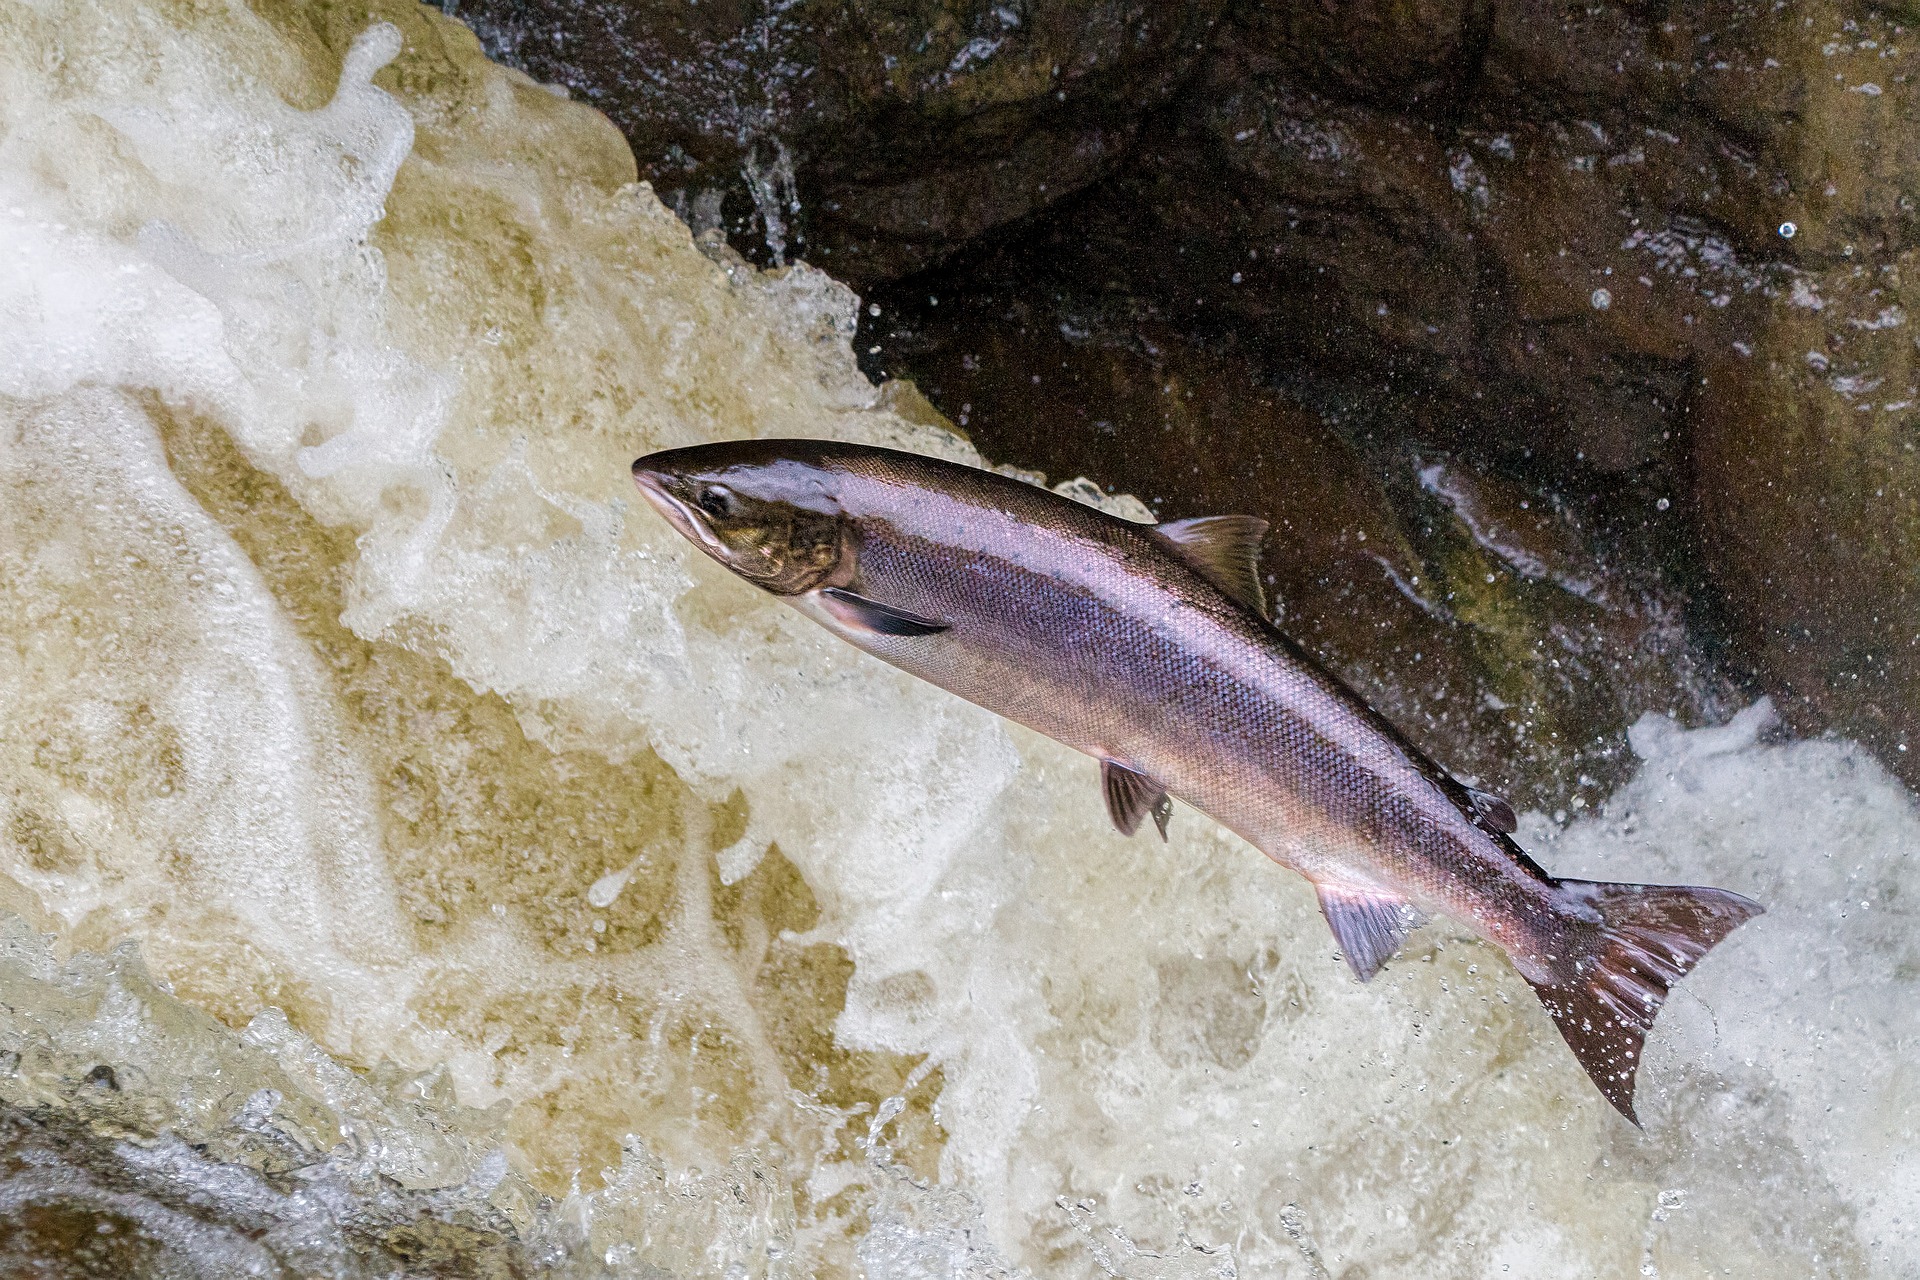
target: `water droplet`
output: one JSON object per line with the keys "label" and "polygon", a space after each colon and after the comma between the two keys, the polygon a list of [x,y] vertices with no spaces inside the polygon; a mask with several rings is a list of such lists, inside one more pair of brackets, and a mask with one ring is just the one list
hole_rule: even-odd
{"label": "water droplet", "polygon": [[1669,509],[1670,505],[1669,499],[1662,497],[1655,502],[1656,510],[1664,512]]}
{"label": "water droplet", "polygon": [[1606,310],[1611,306],[1612,298],[1610,291],[1604,288],[1598,288],[1593,291],[1590,299],[1592,307],[1597,310]]}
{"label": "water droplet", "polygon": [[1792,239],[1796,234],[1798,229],[1795,223],[1791,221],[1785,221],[1778,227],[1778,234],[1785,239]]}

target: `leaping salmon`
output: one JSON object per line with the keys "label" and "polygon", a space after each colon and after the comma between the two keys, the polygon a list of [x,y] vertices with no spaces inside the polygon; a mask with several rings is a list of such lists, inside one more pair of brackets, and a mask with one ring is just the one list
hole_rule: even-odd
{"label": "leaping salmon", "polygon": [[1151,817],[1164,838],[1173,796],[1203,812],[1310,880],[1345,960],[1364,983],[1433,912],[1450,916],[1502,950],[1533,988],[1600,1093],[1635,1125],[1634,1088],[1644,1039],[1670,989],[1711,947],[1763,908],[1728,890],[1555,879],[1514,843],[1515,815],[1505,800],[1462,785],[1269,622],[1256,566],[1266,522],[1234,515],[1140,526],[996,473],[893,450],[809,440],[764,440],[713,444],[648,454],[632,466],[645,498],[704,553],[866,652],[1097,759],[1110,820],[1129,836]]}

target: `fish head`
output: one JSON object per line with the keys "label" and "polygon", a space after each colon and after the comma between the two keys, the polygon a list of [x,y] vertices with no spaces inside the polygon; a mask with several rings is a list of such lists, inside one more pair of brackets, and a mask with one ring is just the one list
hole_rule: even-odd
{"label": "fish head", "polygon": [[631,471],[641,493],[684,537],[725,567],[776,595],[795,596],[827,583],[848,559],[850,524],[836,496],[839,476],[822,451],[809,448],[805,442],[739,441],[660,451],[636,460]]}

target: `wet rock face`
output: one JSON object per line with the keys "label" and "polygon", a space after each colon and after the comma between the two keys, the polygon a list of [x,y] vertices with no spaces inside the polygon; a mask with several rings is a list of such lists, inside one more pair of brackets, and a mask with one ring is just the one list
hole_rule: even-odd
{"label": "wet rock face", "polygon": [[1702,397],[1692,432],[1704,551],[1725,591],[1738,640],[1777,691],[1789,716],[1804,730],[1830,729],[1866,742],[1912,785],[1920,773],[1920,481],[1920,422],[1913,413],[1920,376],[1908,316],[1913,251],[1871,256],[1856,249],[1859,260],[1794,280],[1801,302],[1770,315],[1750,358],[1732,353],[1702,368],[1717,394]]}
{"label": "wet rock face", "polygon": [[1794,220],[1793,259],[1776,290],[1753,300],[1745,346],[1702,343],[1700,392],[1689,425],[1705,558],[1724,589],[1737,637],[1803,730],[1827,728],[1864,740],[1911,784],[1920,779],[1920,579],[1920,402],[1908,278],[1915,267],[1914,195],[1920,188],[1913,124],[1919,107],[1909,69],[1912,12],[1807,11],[1772,54],[1799,76],[1801,88],[1767,144],[1791,182],[1784,217]]}
{"label": "wet rock face", "polygon": [[[1912,781],[1920,775],[1920,645],[1907,629],[1916,560],[1912,347],[1902,283],[1916,227],[1910,51],[1920,13],[1858,5],[1556,5],[1534,0],[1301,0],[1295,3],[794,5],[772,15],[729,5],[573,7],[557,2],[462,9],[512,61],[590,98],[628,131],[646,173],[698,227],[725,224],[745,252],[806,253],[882,304],[860,341],[874,371],[919,378],[936,404],[1005,460],[1140,490],[1176,513],[1252,506],[1299,530],[1280,588],[1293,629],[1460,767],[1532,779],[1546,798],[1577,793],[1585,755],[1554,765],[1489,719],[1503,687],[1568,688],[1517,718],[1559,741],[1614,742],[1634,706],[1705,710],[1726,688],[1708,667],[1779,695],[1800,729],[1860,734]],[[1478,547],[1455,508],[1412,478],[1439,459],[1456,479],[1554,513],[1588,565],[1576,578],[1632,580],[1605,598],[1517,595],[1500,614],[1527,634],[1574,636],[1641,674],[1596,681],[1559,674],[1540,647],[1485,644],[1487,613],[1417,604],[1355,542],[1364,511],[1436,579],[1435,527]],[[1201,402],[1172,426],[1159,391],[1177,371]],[[1328,501],[1315,508],[1272,467],[1302,458]]]}
{"label": "wet rock face", "polygon": [[1344,97],[1437,111],[1446,111],[1476,76],[1485,53],[1492,17],[1491,6],[1481,0],[1416,0],[1412,3],[1393,3],[1388,0],[1309,0],[1275,5],[1241,4],[1234,8],[1235,43],[1250,46],[1285,66],[1291,80]]}
{"label": "wet rock face", "polygon": [[[1194,89],[1142,139],[1139,162],[1073,210],[1060,240],[1083,240],[1104,258],[1123,262],[1143,211],[1185,264],[1174,273],[1142,268],[1127,288],[1217,335],[1258,336],[1295,374],[1337,396],[1396,394],[1399,431],[1504,462],[1532,454],[1621,474],[1670,460],[1673,422],[1686,406],[1700,314],[1757,281],[1785,216],[1780,165],[1708,113],[1715,106],[1763,117],[1778,104],[1740,99],[1666,47],[1701,39],[1601,10],[1577,23],[1520,8],[1408,15],[1409,26],[1357,21],[1343,41],[1311,22],[1249,11],[1224,26]],[[1440,61],[1419,59],[1414,47],[1453,50]],[[1760,64],[1762,53],[1719,51]]]}
{"label": "wet rock face", "polygon": [[1122,161],[1145,114],[1180,86],[1202,54],[1224,0],[1145,4],[1132,0],[930,0],[884,5],[807,0],[782,5],[644,0],[586,7],[569,0],[467,0],[452,11],[475,27],[495,55],[596,105],[628,134],[645,178],[699,230],[724,224],[754,256],[805,256],[861,287],[912,272],[1111,173]]}
{"label": "wet rock face", "polygon": [[107,1276],[221,1280],[238,1275],[377,1276],[464,1276],[484,1280],[522,1280],[547,1269],[519,1242],[504,1215],[486,1220],[449,1214],[429,1196],[411,1197],[386,1185],[374,1206],[353,1205],[345,1178],[316,1177],[314,1170],[262,1169],[220,1160],[174,1136],[104,1137],[57,1108],[22,1109],[0,1102],[0,1182],[6,1193],[0,1208],[0,1273],[46,1280],[91,1280]]}

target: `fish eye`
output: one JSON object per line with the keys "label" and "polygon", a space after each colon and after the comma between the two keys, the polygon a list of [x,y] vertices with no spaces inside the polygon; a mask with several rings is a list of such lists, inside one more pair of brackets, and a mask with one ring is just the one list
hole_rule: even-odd
{"label": "fish eye", "polygon": [[701,487],[696,499],[697,504],[705,513],[715,518],[724,518],[734,514],[737,507],[737,500],[731,490],[720,484],[709,484]]}

